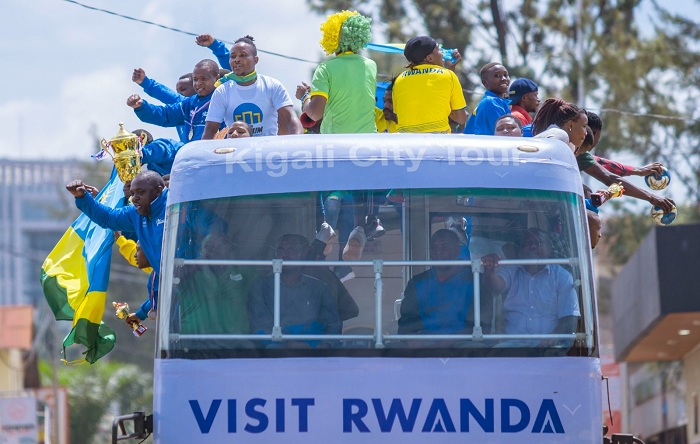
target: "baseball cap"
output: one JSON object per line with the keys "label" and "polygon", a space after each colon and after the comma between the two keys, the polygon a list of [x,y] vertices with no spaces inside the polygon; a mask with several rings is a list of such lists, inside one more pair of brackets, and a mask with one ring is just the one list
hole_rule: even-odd
{"label": "baseball cap", "polygon": [[509,98],[512,104],[517,104],[522,98],[525,94],[538,91],[538,85],[533,81],[529,79],[525,78],[519,78],[513,82],[510,86],[509,91]]}
{"label": "baseball cap", "polygon": [[435,48],[437,46],[437,42],[432,38],[428,36],[419,36],[410,39],[406,44],[404,50],[404,54],[407,60],[412,63],[417,64],[424,60]]}

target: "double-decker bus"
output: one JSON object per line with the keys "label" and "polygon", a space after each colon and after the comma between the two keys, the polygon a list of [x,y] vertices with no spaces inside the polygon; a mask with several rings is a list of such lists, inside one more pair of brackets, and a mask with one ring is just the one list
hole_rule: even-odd
{"label": "double-decker bus", "polygon": [[[195,142],[181,148],[172,170],[163,250],[156,347],[153,428],[155,442],[338,443],[364,442],[445,443],[603,443],[602,392],[592,260],[581,179],[572,152],[557,140],[432,134],[282,136]],[[367,217],[380,219],[384,235],[366,241],[361,256],[342,261],[343,242],[328,245],[325,258],[285,256],[280,242],[285,236],[304,237],[312,246],[330,199],[337,198],[342,213],[335,227],[342,240]],[[439,267],[463,267],[469,285],[454,287],[469,294],[445,294],[409,280]],[[318,283],[327,290],[331,283],[312,277],[309,286],[287,282],[290,275],[317,276],[319,269],[332,274],[332,285],[342,285],[356,305],[355,313],[323,320],[320,311],[341,310],[337,291],[317,297]],[[497,270],[536,269],[548,288],[528,287],[524,277],[511,274],[509,291],[491,286],[482,258],[499,256]],[[431,256],[431,237],[443,229],[459,234],[460,256],[447,259]],[[456,328],[429,329],[431,310],[447,310],[442,318],[456,322]],[[522,255],[525,233],[535,233],[542,255]],[[574,320],[569,330],[551,329],[561,311]],[[423,328],[402,329],[410,310]],[[354,279],[338,281],[351,268]],[[442,308],[440,298],[450,299],[452,304]],[[411,287],[411,308],[405,297]]]}

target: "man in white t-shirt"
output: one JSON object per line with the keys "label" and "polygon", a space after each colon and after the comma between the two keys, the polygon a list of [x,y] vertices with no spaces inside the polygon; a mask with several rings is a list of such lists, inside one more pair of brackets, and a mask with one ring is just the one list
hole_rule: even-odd
{"label": "man in white t-shirt", "polygon": [[256,74],[255,67],[258,61],[257,50],[252,37],[247,36],[237,40],[231,49],[230,60],[232,72],[221,78],[221,83],[213,94],[206,119],[207,121],[202,139],[212,139],[218,129],[221,122],[225,122],[227,127],[236,121],[243,121],[253,126],[253,136],[263,136],[289,134],[303,134],[303,129],[293,109],[292,99],[281,83],[273,78]]}

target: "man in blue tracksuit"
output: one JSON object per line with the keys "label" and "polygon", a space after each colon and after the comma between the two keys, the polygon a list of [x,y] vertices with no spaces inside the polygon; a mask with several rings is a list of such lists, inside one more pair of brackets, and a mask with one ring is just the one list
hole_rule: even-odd
{"label": "man in blue tracksuit", "polygon": [[162,176],[170,174],[175,157],[179,150],[184,144],[181,142],[165,138],[159,138],[154,140],[152,135],[147,131],[142,129],[138,129],[133,131],[141,140],[142,145],[141,152],[142,156],[141,163],[147,165],[149,170],[155,171]]}
{"label": "man in blue tracksuit", "polygon": [[[163,106],[153,105],[144,100],[136,93],[127,99],[127,105],[134,109],[137,116],[141,121],[165,127],[172,127],[180,125],[185,125],[185,132],[179,136],[182,143],[187,143],[193,140],[200,140],[204,131],[210,101],[215,88],[215,84],[219,77],[219,66],[212,60],[206,59],[199,62],[193,69],[193,84],[196,94],[179,102]],[[223,123],[220,128],[224,127]]]}
{"label": "man in blue tracksuit", "polygon": [[[196,94],[193,85],[192,74],[188,73],[181,76],[176,85],[175,91],[151,78],[147,77],[145,71],[141,68],[135,68],[132,75],[132,81],[140,85],[143,89],[145,93],[167,105],[178,103]],[[185,138],[189,131],[189,127],[183,124],[176,127],[180,139]]]}
{"label": "man in blue tracksuit", "polygon": [[160,175],[154,171],[143,171],[135,176],[131,183],[132,205],[124,208],[113,209],[95,201],[91,194],[86,191],[85,184],[80,180],[73,181],[66,185],[67,190],[75,197],[76,206],[93,221],[101,227],[114,230],[135,232],[148,261],[154,270],[149,278],[149,298],[144,302],[136,313],[130,315],[126,320],[127,324],[131,324],[138,319],[143,320],[147,318],[150,312],[156,313],[159,275],[165,218],[166,204],[168,191]]}

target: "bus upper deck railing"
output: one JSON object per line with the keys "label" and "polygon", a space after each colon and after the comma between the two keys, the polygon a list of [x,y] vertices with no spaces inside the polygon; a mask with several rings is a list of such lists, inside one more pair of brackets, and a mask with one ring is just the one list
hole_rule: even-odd
{"label": "bus upper deck railing", "polygon": [[[284,261],[280,259],[264,260],[183,259],[177,257],[174,262],[175,267],[188,265],[209,266],[271,266],[274,274],[274,320],[271,334],[190,334],[170,333],[169,337],[171,341],[186,340],[204,341],[209,340],[229,340],[236,341],[245,340],[277,342],[291,340],[354,340],[373,341],[376,349],[384,348],[386,340],[455,341],[467,341],[480,342],[492,340],[558,340],[573,343],[573,341],[585,341],[588,348],[592,347],[594,339],[592,322],[586,319],[584,332],[565,334],[497,334],[483,333],[481,317],[481,290],[480,283],[483,266],[481,260],[462,260],[440,261],[431,260],[413,261],[402,261],[377,259],[370,261]],[[280,322],[280,278],[283,266],[305,266],[340,266],[372,266],[374,273],[374,283],[375,321],[373,334],[326,334],[316,335],[294,334],[283,334]],[[383,279],[382,275],[384,268],[397,266],[471,266],[474,279],[473,303],[474,307],[474,326],[471,334],[385,334],[383,326]],[[569,265],[575,267],[580,262],[575,258],[559,258],[555,259],[508,259],[500,260],[498,265]],[[588,308],[591,303],[590,299],[583,297],[584,307]],[[179,284],[179,278],[173,278],[173,284]]]}

